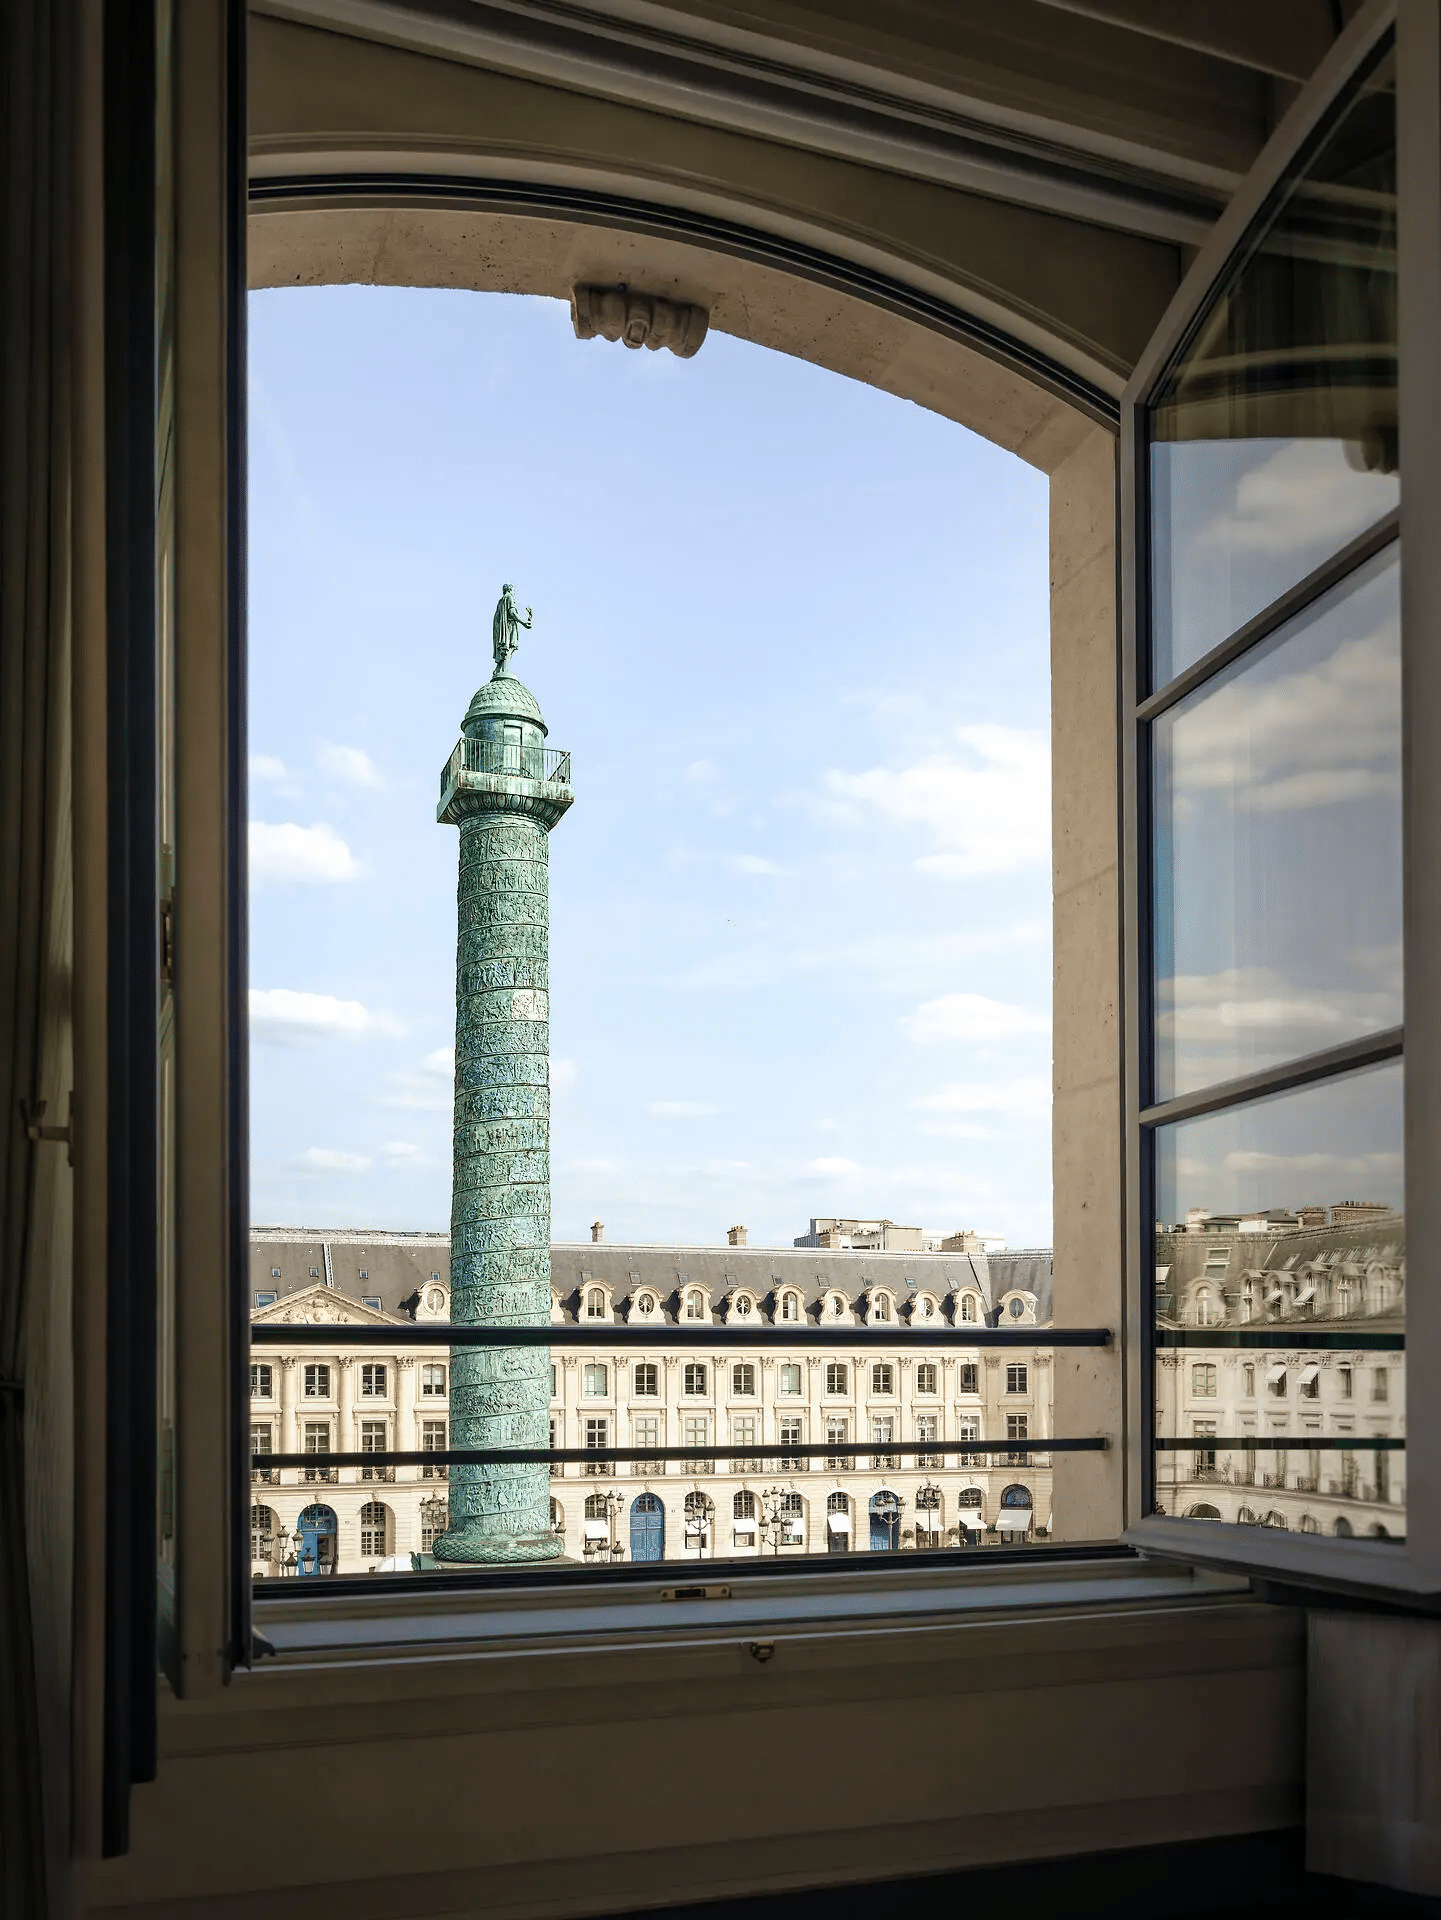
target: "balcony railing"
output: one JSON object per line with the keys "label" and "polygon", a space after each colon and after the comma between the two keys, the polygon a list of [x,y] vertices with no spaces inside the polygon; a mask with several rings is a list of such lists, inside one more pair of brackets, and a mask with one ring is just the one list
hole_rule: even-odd
{"label": "balcony railing", "polygon": [[441,777],[440,788],[442,798],[457,785],[463,773],[502,775],[528,779],[540,783],[569,784],[571,776],[571,758],[568,752],[495,740],[463,737],[457,744]]}

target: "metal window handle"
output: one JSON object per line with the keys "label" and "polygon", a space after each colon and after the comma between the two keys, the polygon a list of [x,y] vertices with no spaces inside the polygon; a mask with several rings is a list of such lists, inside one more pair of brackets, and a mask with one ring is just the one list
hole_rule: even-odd
{"label": "metal window handle", "polygon": [[47,1109],[47,1101],[39,1100],[32,1103],[22,1100],[20,1104],[28,1138],[36,1142],[48,1141],[65,1143],[67,1148],[67,1165],[73,1166],[73,1142],[72,1133],[74,1102],[73,1089],[68,1100],[68,1118],[64,1127],[42,1125],[43,1117]]}

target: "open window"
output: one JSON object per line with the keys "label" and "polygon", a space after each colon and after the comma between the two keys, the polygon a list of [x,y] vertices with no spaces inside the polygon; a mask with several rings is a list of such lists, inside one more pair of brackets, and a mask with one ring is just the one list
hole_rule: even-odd
{"label": "open window", "polygon": [[1403,989],[1436,978],[1432,718],[1435,546],[1412,482],[1434,462],[1434,263],[1409,257],[1406,236],[1436,218],[1435,164],[1407,127],[1435,106],[1408,88],[1405,34],[1429,31],[1403,9],[1401,31],[1375,10],[1341,39],[1200,256],[1130,385],[1123,414],[1123,762],[1127,947],[1128,1251],[1135,1371],[1131,1386],[1131,1539],[1150,1548],[1302,1583],[1399,1590],[1436,1587],[1437,1526],[1428,1503],[1407,1504],[1407,1403],[1425,1406],[1436,1361],[1430,1311],[1408,1312],[1408,1233],[1429,1253],[1434,1063],[1428,1016]]}

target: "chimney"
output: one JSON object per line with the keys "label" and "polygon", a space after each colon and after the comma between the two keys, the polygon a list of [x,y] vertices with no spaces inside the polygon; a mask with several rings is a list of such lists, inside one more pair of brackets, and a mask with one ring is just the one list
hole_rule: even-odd
{"label": "chimney", "polygon": [[603,1222],[597,1221],[591,1224],[591,1234],[592,1242],[598,1244],[603,1241],[604,1227]]}
{"label": "chimney", "polygon": [[727,1229],[727,1237],[729,1245],[736,1247],[744,1247],[747,1243],[747,1230],[745,1226],[739,1225],[734,1225]]}

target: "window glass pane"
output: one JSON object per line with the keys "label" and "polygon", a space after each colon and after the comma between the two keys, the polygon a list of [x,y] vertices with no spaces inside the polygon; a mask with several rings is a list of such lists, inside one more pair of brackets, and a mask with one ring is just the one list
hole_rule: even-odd
{"label": "window glass pane", "polygon": [[1152,403],[1151,419],[1152,685],[1158,688],[1233,632],[1395,505],[1399,497],[1396,383],[1396,151],[1393,60],[1389,53],[1358,87],[1320,145],[1285,184]]}
{"label": "window glass pane", "polygon": [[1401,1539],[1405,1533],[1405,1221],[1403,1209],[1402,1065],[1397,1061],[1156,1130],[1155,1294],[1157,1333],[1155,1500],[1164,1514],[1344,1538]]}
{"label": "window glass pane", "polygon": [[1398,557],[1394,546],[1155,722],[1152,733],[1154,799],[1155,1099],[1161,1100],[1401,1023],[1401,730]]}

